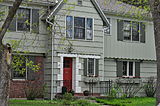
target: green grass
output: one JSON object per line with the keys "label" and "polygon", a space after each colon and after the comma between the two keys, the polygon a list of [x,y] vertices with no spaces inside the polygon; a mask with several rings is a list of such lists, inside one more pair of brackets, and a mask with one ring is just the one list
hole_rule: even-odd
{"label": "green grass", "polygon": [[155,98],[151,98],[143,97],[145,98],[140,98],[136,97],[138,98],[132,98],[118,99],[102,99],[94,98],[97,102],[108,105],[119,106],[155,106]]}
{"label": "green grass", "polygon": [[72,101],[64,100],[51,100],[53,101],[49,100],[10,100],[9,103],[10,105],[8,106],[67,106],[65,105],[72,106],[100,106],[100,105],[93,103],[91,103],[86,100],[76,100]]}

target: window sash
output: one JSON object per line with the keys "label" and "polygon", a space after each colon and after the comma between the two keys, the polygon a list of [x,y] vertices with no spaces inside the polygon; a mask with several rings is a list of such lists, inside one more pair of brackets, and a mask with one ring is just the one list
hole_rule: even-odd
{"label": "window sash", "polygon": [[[93,19],[91,18],[75,17],[71,16],[66,16],[66,38],[77,39],[92,40],[93,40]],[[69,18],[73,18],[71,19],[69,21]],[[71,21],[72,19],[72,23]]]}
{"label": "window sash", "polygon": [[124,40],[129,41],[133,41],[134,42],[135,41],[140,42],[140,30],[139,32],[140,28],[140,23],[138,22],[132,21],[128,21],[124,20],[123,23],[123,40],[126,41]]}
{"label": "window sash", "polygon": [[123,63],[123,76],[126,77],[135,77],[135,62],[125,61]]}

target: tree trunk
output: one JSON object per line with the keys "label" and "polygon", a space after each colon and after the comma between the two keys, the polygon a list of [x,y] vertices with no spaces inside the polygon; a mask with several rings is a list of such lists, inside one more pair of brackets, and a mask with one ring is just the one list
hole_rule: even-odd
{"label": "tree trunk", "polygon": [[8,13],[7,18],[5,20],[4,24],[3,24],[1,29],[0,30],[0,106],[8,106],[9,90],[10,73],[10,72],[9,68],[10,70],[11,54],[11,48],[9,44],[4,45],[2,42],[3,39],[6,32],[9,27],[9,26],[15,15],[22,1],[23,0],[15,0],[14,4],[13,2],[13,7],[11,8],[10,9]]}
{"label": "tree trunk", "polygon": [[5,46],[1,46],[0,57],[0,106],[7,106],[8,104],[9,89],[9,85],[10,75],[9,68],[9,64],[7,64],[7,60],[6,60],[8,52],[8,50]]}
{"label": "tree trunk", "polygon": [[156,50],[157,65],[157,80],[156,95],[156,105],[160,104],[160,1],[158,0],[150,0],[150,4],[149,2],[151,10],[153,19],[154,27],[155,44]]}

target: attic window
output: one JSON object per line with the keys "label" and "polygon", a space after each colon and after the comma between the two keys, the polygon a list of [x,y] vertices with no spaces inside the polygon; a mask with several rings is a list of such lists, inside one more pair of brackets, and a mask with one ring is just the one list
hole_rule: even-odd
{"label": "attic window", "polygon": [[82,0],[78,0],[78,5],[82,5]]}

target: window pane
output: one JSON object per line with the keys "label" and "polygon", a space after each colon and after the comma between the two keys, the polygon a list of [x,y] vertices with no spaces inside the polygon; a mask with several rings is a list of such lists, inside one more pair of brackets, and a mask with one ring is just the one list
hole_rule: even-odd
{"label": "window pane", "polygon": [[71,16],[67,16],[66,19],[66,37],[68,38],[72,38],[73,36],[73,17]]}
{"label": "window pane", "polygon": [[131,23],[128,21],[124,21],[123,28],[123,32],[124,40],[131,40]]}
{"label": "window pane", "polygon": [[18,55],[17,55],[13,56],[12,70],[13,72],[13,79],[26,79],[26,57],[21,55],[22,56]]}
{"label": "window pane", "polygon": [[129,62],[129,76],[133,76],[133,62]]}
{"label": "window pane", "polygon": [[139,41],[139,23],[137,22],[132,22],[132,40],[135,41]]}
{"label": "window pane", "polygon": [[94,75],[94,59],[88,59],[88,75]]}
{"label": "window pane", "polygon": [[123,76],[127,76],[127,62],[123,62]]}
{"label": "window pane", "polygon": [[85,39],[85,18],[75,17],[74,20],[74,38],[79,39]]}
{"label": "window pane", "polygon": [[93,38],[93,19],[89,18],[87,18],[87,22],[86,31],[86,39],[88,40],[92,40]]}
{"label": "window pane", "polygon": [[19,10],[18,8],[17,15],[17,30],[20,31],[29,31],[30,29],[30,10],[28,9],[20,8]]}

